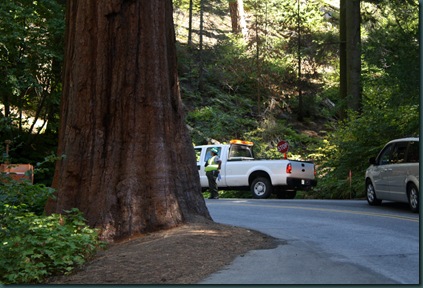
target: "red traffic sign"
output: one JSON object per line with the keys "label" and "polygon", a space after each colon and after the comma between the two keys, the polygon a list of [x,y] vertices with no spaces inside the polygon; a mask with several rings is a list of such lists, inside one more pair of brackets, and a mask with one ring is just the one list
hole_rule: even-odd
{"label": "red traffic sign", "polygon": [[280,153],[287,153],[289,148],[288,142],[282,140],[278,143],[277,148]]}

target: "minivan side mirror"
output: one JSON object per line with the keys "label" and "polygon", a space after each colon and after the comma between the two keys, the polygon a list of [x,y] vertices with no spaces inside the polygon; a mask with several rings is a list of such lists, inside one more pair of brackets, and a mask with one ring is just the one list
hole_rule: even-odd
{"label": "minivan side mirror", "polygon": [[369,160],[369,164],[374,165],[376,165],[376,157],[371,157]]}

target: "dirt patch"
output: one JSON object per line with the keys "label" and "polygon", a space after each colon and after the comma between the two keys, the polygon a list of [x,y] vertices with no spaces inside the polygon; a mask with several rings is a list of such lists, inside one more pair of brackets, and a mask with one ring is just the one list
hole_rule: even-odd
{"label": "dirt patch", "polygon": [[47,284],[194,284],[198,282],[229,264],[238,256],[242,255],[251,250],[262,249],[271,249],[277,247],[277,240],[259,232],[241,228],[219,224],[212,222],[189,224],[172,229],[149,234],[111,245],[104,251],[99,252],[93,260],[71,275],[51,278]]}

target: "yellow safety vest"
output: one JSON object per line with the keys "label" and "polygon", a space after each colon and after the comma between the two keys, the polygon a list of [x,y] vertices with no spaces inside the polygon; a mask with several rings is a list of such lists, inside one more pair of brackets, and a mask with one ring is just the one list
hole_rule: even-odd
{"label": "yellow safety vest", "polygon": [[218,170],[218,164],[213,164],[216,156],[214,156],[210,158],[209,159],[207,162],[208,166],[205,167],[205,172],[213,171]]}

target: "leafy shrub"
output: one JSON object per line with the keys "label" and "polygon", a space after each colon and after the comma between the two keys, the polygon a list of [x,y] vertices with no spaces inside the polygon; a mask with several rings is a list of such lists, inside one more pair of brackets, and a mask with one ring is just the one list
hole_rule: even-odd
{"label": "leafy shrub", "polygon": [[277,145],[279,141],[284,140],[289,143],[289,151],[287,155],[289,159],[305,160],[310,158],[310,153],[315,151],[315,147],[320,146],[322,140],[308,136],[308,135],[299,133],[292,128],[286,120],[269,120],[263,122],[261,126],[255,130],[245,134],[245,139],[247,139],[254,142],[254,148],[255,158],[278,159],[282,158],[283,156],[277,149]]}
{"label": "leafy shrub", "polygon": [[33,185],[25,181],[20,182],[14,181],[1,181],[2,176],[0,174],[0,203],[9,204],[9,205],[18,206],[25,204],[26,210],[35,213],[36,215],[40,215],[43,213],[45,204],[48,198],[53,196],[54,189],[47,187],[43,184],[39,184]]}
{"label": "leafy shrub", "polygon": [[38,216],[31,212],[23,212],[19,206],[4,205],[1,212],[0,248],[0,282],[7,284],[32,283],[41,283],[46,277],[57,274],[68,273],[75,267],[82,264],[94,254],[99,244],[96,231],[87,227],[81,212],[76,209],[66,211],[65,215],[53,214],[49,216]]}
{"label": "leafy shrub", "polygon": [[[410,136],[417,135],[419,130],[419,111],[418,106],[414,105],[393,108],[381,107],[381,109],[373,109],[365,110],[363,114],[351,113],[345,121],[338,123],[338,127],[319,150],[317,150],[315,155],[319,160],[320,167],[317,170],[319,174],[318,188],[315,190],[314,195],[319,198],[335,198],[364,197],[364,180],[365,170],[369,165],[368,158],[375,157],[382,147],[389,141],[393,139]],[[351,186],[348,177],[351,170],[352,175]]]}
{"label": "leafy shrub", "polygon": [[33,185],[25,182],[9,181],[5,183],[0,181],[0,283],[8,284],[39,283],[49,276],[57,274],[65,274],[82,264],[93,255],[98,247],[103,245],[98,239],[97,231],[88,227],[81,212],[77,208],[66,211],[63,215],[55,214],[48,216],[43,215],[43,209],[48,198],[52,196],[53,190],[41,184]]}
{"label": "leafy shrub", "polygon": [[250,191],[248,190],[226,190],[222,191],[219,191],[219,196],[222,198],[252,198],[252,195]]}
{"label": "leafy shrub", "polygon": [[[222,198],[252,198],[251,192],[248,190],[219,190],[219,197]],[[204,198],[208,198],[210,197],[210,193],[207,191],[202,193]]]}

